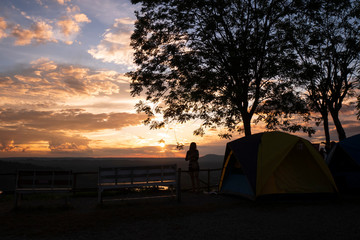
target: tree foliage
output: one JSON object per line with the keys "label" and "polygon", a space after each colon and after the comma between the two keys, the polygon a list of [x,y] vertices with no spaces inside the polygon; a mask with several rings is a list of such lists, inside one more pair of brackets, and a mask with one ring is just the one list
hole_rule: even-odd
{"label": "tree foliage", "polygon": [[[285,27],[293,8],[293,1],[281,0],[262,0],[256,1],[234,0],[171,0],[167,1],[133,0],[132,3],[142,3],[142,10],[136,13],[137,18],[131,44],[135,51],[134,60],[138,66],[137,70],[128,73],[132,80],[131,87],[133,96],[145,93],[146,101],[139,102],[136,107],[138,111],[146,112],[150,118],[146,121],[153,128],[158,128],[171,121],[183,123],[193,119],[201,119],[204,127],[224,126],[230,131],[222,137],[231,137],[231,132],[244,130],[246,136],[251,134],[251,121],[255,113],[260,115],[257,121],[265,121],[270,129],[276,129],[280,124],[284,130],[299,130],[302,126],[298,124],[293,125],[290,120],[294,114],[308,114],[304,104],[288,78],[280,78],[287,72],[286,68],[294,56],[289,46]],[[151,117],[158,113],[163,114],[163,121],[154,121]],[[204,129],[200,128],[194,132],[200,135],[204,134]],[[304,131],[312,130],[303,128]]]}

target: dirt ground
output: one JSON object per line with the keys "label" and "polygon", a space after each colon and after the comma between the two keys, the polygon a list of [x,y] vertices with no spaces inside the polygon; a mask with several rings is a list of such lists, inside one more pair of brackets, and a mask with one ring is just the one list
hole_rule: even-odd
{"label": "dirt ground", "polygon": [[70,207],[63,207],[63,199],[24,200],[20,208],[14,211],[12,197],[0,197],[0,240],[27,239],[48,239],[61,240],[84,239],[88,240],[95,239],[113,240],[124,239],[245,239],[353,239],[360,239],[360,196],[342,196],[336,199],[276,200],[258,201],[254,202],[243,198],[225,195],[207,194],[199,194],[183,192],[181,204],[171,199],[148,199],[128,201],[118,201],[104,202],[103,206],[98,206],[96,196],[75,196],[70,199]]}

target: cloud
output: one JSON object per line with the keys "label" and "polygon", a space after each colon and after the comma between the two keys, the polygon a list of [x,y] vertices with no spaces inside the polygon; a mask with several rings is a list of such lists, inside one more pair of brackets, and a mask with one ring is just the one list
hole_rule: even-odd
{"label": "cloud", "polygon": [[55,0],[59,3],[57,4],[64,5],[65,5],[65,3],[69,2],[70,4],[71,0]]}
{"label": "cloud", "polygon": [[93,17],[97,19],[97,21],[102,23],[108,26],[112,25],[114,23],[114,19],[120,18],[122,19],[126,18],[130,18],[135,19],[134,11],[142,9],[140,4],[133,5],[130,1],[103,0],[99,1],[87,0],[76,0],[76,4],[87,13]]}
{"label": "cloud", "polygon": [[36,3],[41,6],[45,8],[47,8],[49,7],[45,4],[44,4],[43,0],[36,0]]}
{"label": "cloud", "polygon": [[85,138],[77,137],[76,139],[72,138],[69,142],[69,138],[58,138],[54,139],[54,138],[49,141],[49,148],[52,153],[72,153],[70,154],[77,153],[84,153],[91,154],[93,151],[89,145],[90,140]]}
{"label": "cloud", "polygon": [[96,114],[85,112],[85,110],[79,109],[70,109],[59,111],[47,111],[25,110],[0,109],[0,122],[3,126],[7,125],[12,126],[20,126],[32,129],[37,129],[53,131],[69,131],[92,132],[108,129],[114,129],[119,130],[126,127],[140,125],[146,117],[144,114],[134,114],[121,112],[115,113],[104,113]]}
{"label": "cloud", "polygon": [[92,151],[88,144],[92,141],[91,140],[81,136],[75,134],[71,135],[60,131],[50,131],[35,129],[25,128],[21,126],[14,127],[0,127],[0,152],[4,153],[13,152],[21,153],[26,152],[57,152],[55,153],[66,152],[78,153],[85,152],[89,153]]}
{"label": "cloud", "polygon": [[[53,19],[47,19],[37,16],[30,16],[24,11],[13,7],[21,16],[33,22],[29,28],[21,26],[20,24],[12,23],[8,23],[0,16],[0,39],[11,36],[15,38],[14,46],[22,46],[32,44],[32,43],[41,44],[52,42],[58,43],[60,41],[66,44],[70,45],[77,41],[75,39],[77,35],[81,30],[81,27],[86,23],[90,23],[91,21],[86,14],[80,12],[80,8],[75,5],[66,6],[66,16],[61,17],[57,16]],[[58,3],[65,6],[65,3],[70,1],[63,0]],[[39,0],[37,2],[40,6],[44,6],[43,1]],[[9,34],[5,33],[7,29],[10,33]]]}
{"label": "cloud", "polygon": [[87,132],[96,132],[104,130],[119,130],[126,127],[140,125],[145,116],[141,114],[118,113],[98,114],[89,113],[79,109],[70,109],[59,111],[42,111],[30,110],[0,109],[0,152],[33,152],[39,148],[43,152],[49,151],[52,153],[72,153],[91,154],[93,150],[89,145],[93,140],[81,135]]}
{"label": "cloud", "polygon": [[135,157],[144,158],[157,158],[159,162],[162,161],[166,161],[166,159],[161,159],[165,157],[169,158],[180,157],[184,157],[184,152],[180,152],[176,150],[176,145],[166,145],[165,149],[159,146],[154,146],[132,147],[125,147],[127,148],[122,147],[114,148],[104,147],[100,149],[94,149],[94,156],[105,157],[126,157],[137,158]]}
{"label": "cloud", "polygon": [[69,7],[67,8],[67,12],[71,14],[68,16],[63,16],[61,20],[57,22],[57,25],[60,29],[61,34],[64,35],[65,39],[63,39],[63,42],[69,45],[70,45],[74,42],[70,38],[74,39],[76,35],[80,32],[81,28],[81,26],[85,23],[89,23],[92,21],[85,14],[81,13],[74,14],[76,13],[73,13],[81,10],[76,6],[71,8]]}
{"label": "cloud", "polygon": [[130,38],[133,31],[133,27],[134,21],[128,18],[124,18],[122,19],[116,19],[115,22],[111,28],[106,30],[103,36],[103,40],[95,47],[88,50],[88,53],[92,55],[96,59],[101,60],[105,62],[112,62],[118,64],[122,64],[130,66],[134,65],[133,64],[133,51],[130,45]]}
{"label": "cloud", "polygon": [[74,17],[75,21],[79,23],[83,22],[90,23],[91,21],[85,14],[81,13],[79,14],[75,14]]}
{"label": "cloud", "polygon": [[13,140],[8,140],[4,139],[6,140],[0,140],[0,152],[25,152],[26,150],[26,148],[23,148],[19,146],[15,145]]}
{"label": "cloud", "polygon": [[38,59],[30,62],[30,65],[31,63],[33,69],[35,69],[40,72],[46,71],[50,71],[55,70],[57,69],[57,65],[52,61],[46,58],[40,58]]}
{"label": "cloud", "polygon": [[28,68],[19,69],[15,72],[0,75],[0,87],[1,85],[0,97],[17,98],[25,100],[33,98],[40,99],[40,98],[57,101],[74,96],[85,96],[112,95],[120,92],[120,84],[128,86],[128,80],[125,76],[114,71],[100,70],[96,70],[81,66],[77,66],[65,64],[58,64],[46,58],[41,58],[31,62]]}
{"label": "cloud", "polygon": [[7,36],[6,32],[5,32],[7,28],[7,24],[3,17],[0,17],[0,39],[7,37]]}
{"label": "cloud", "polygon": [[73,20],[70,18],[64,18],[64,19],[60,21],[57,23],[61,30],[61,33],[65,35],[67,37],[71,35],[79,32],[80,31],[80,27],[77,22]]}
{"label": "cloud", "polygon": [[33,23],[29,29],[24,29],[19,25],[14,26],[11,31],[11,36],[15,37],[15,41],[14,45],[21,45],[19,46],[27,45],[31,44],[34,40],[36,44],[37,43],[57,42],[57,41],[53,36],[52,26],[43,21]]}

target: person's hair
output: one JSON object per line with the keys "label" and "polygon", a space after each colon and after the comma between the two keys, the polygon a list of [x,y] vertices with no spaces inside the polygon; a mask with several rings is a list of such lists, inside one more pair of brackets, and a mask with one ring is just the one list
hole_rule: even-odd
{"label": "person's hair", "polygon": [[194,142],[193,141],[190,145],[190,149],[188,150],[192,151],[197,149],[196,143]]}

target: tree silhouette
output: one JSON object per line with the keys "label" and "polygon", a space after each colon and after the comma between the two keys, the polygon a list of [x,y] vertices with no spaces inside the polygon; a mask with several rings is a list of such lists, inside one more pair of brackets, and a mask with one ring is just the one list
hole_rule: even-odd
{"label": "tree silhouette", "polygon": [[346,97],[353,96],[354,90],[360,81],[357,76],[360,65],[360,2],[356,0],[347,0],[343,1],[333,0],[328,1],[316,0],[310,0],[308,1],[299,1],[297,6],[298,10],[291,22],[292,28],[289,28],[288,34],[291,35],[293,45],[296,52],[299,57],[299,69],[295,74],[305,88],[307,92],[309,100],[313,109],[321,114],[325,132],[327,147],[330,147],[330,138],[328,122],[328,112],[330,112],[338,133],[339,140],[346,138],[346,135],[339,118],[339,112]]}
{"label": "tree silhouette", "polygon": [[[304,113],[304,107],[300,110],[290,110],[298,104],[289,103],[289,99],[296,100],[300,96],[289,88],[294,87],[287,78],[279,78],[291,52],[282,26],[288,21],[292,6],[292,1],[280,0],[262,0],[256,1],[234,0],[171,0],[167,1],[133,0],[132,3],[142,3],[141,11],[136,13],[137,20],[131,43],[135,51],[134,60],[138,66],[137,70],[127,73],[131,78],[131,94],[135,96],[144,92],[148,100],[139,102],[136,106],[137,110],[146,112],[149,117],[146,123],[150,124],[150,128],[160,128],[170,121],[183,123],[192,119],[202,119],[203,125],[193,133],[200,135],[204,134],[204,128],[209,127],[225,126],[228,131],[223,137],[231,137],[231,133],[244,130],[246,136],[251,135],[251,120],[255,114],[261,114],[257,121],[267,121],[267,125],[273,129],[280,124],[284,124],[284,130],[299,130],[299,124],[292,128],[289,120],[293,113]],[[163,121],[154,121],[151,116],[160,112],[163,116]],[[287,108],[285,115],[281,108]]]}

